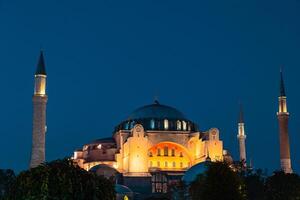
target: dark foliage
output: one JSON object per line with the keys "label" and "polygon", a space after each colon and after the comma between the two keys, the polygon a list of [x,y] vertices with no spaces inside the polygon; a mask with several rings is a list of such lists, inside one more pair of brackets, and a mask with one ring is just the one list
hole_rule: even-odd
{"label": "dark foliage", "polygon": [[9,190],[14,182],[16,177],[15,176],[14,172],[13,171],[8,169],[9,170],[0,170],[0,199],[2,199],[8,194]]}
{"label": "dark foliage", "polygon": [[285,174],[284,172],[280,171],[278,172],[273,172],[275,173],[271,176],[267,178],[265,186],[265,194],[266,200],[300,200],[300,177],[296,174]]}
{"label": "dark foliage", "polygon": [[192,200],[221,200],[219,199],[226,200],[244,200],[245,196],[244,185],[238,173],[234,172],[228,165],[227,163],[223,162],[217,162],[215,163],[210,163],[207,170],[205,174],[199,175],[195,181],[191,184],[190,189],[190,193]]}
{"label": "dark foliage", "polygon": [[15,181],[6,200],[70,200],[115,200],[115,195],[114,186],[112,182],[102,177],[99,177],[83,170],[74,164],[71,160],[66,159],[64,160],[59,160],[51,162],[23,172],[18,175]]}
{"label": "dark foliage", "polygon": [[247,197],[248,200],[263,200],[264,198],[264,187],[265,179],[262,173],[262,170],[261,170],[254,171],[249,171],[242,175],[244,181]]}

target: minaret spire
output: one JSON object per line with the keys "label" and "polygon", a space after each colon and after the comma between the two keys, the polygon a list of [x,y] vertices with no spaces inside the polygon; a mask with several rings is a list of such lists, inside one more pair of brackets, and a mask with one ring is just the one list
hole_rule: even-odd
{"label": "minaret spire", "polygon": [[239,118],[238,127],[238,133],[237,137],[239,142],[239,150],[240,160],[243,164],[244,167],[246,167],[246,146],[245,142],[246,138],[245,129],[244,120],[244,116],[242,104],[240,104]]}
{"label": "minaret spire", "polygon": [[241,103],[240,102],[240,106],[239,117],[239,123],[244,123],[244,118],[243,107]]}
{"label": "minaret spire", "polygon": [[40,54],[35,74],[35,81],[34,94],[32,98],[33,104],[33,122],[32,143],[32,147],[30,164],[30,168],[35,167],[45,162],[45,144],[46,122],[46,106],[48,99],[46,92],[46,80],[47,76],[45,68],[44,54],[41,50]]}
{"label": "minaret spire", "polygon": [[40,54],[37,66],[35,75],[47,75],[46,72],[44,57],[44,53],[43,50],[40,50]]}
{"label": "minaret spire", "polygon": [[286,173],[292,173],[291,161],[290,156],[290,147],[289,142],[288,125],[289,113],[287,107],[287,100],[284,83],[282,66],[280,72],[280,87],[279,106],[279,110],[277,114],[279,126],[279,130],[280,148],[280,159],[281,169]]}

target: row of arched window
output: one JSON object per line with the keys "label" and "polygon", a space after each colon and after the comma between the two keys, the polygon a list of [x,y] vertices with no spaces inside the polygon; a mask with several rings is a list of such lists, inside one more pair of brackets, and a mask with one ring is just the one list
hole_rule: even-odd
{"label": "row of arched window", "polygon": [[152,161],[150,161],[149,166],[150,167],[166,168],[184,168],[189,166],[189,163],[178,162],[172,161],[174,162],[166,162],[168,161],[163,162],[157,161],[156,163]]}
{"label": "row of arched window", "polygon": [[[175,151],[174,147],[173,149],[172,147],[171,152],[169,152],[169,148],[167,147],[162,148],[164,149],[158,148],[157,149],[157,155],[155,156],[174,156],[172,157],[176,156]],[[151,150],[149,153],[150,158],[151,157],[153,157],[153,154]],[[183,157],[183,152],[180,152],[179,155],[179,157]],[[163,149],[163,153],[162,151]]]}
{"label": "row of arched window", "polygon": [[[187,126],[187,122],[183,120],[182,121],[178,120],[176,122],[176,130],[181,130],[185,131],[189,130],[189,131],[191,130],[191,126]],[[163,122],[163,126],[164,130],[169,130],[169,125],[170,123],[168,119],[164,119]],[[155,120],[156,119],[151,119],[150,123],[150,127],[151,129],[155,129],[157,124]]]}
{"label": "row of arched window", "polygon": [[197,129],[197,127],[192,122],[184,120],[180,120],[162,119],[142,119],[138,120],[129,120],[124,122],[115,129],[121,130],[120,129],[126,130],[130,130],[137,124],[142,124],[146,130],[166,130],[185,131],[193,131]]}

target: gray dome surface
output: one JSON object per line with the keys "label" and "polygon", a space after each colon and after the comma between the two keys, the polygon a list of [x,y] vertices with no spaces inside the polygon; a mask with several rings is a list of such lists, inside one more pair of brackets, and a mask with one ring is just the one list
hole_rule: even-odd
{"label": "gray dome surface", "polygon": [[203,174],[207,169],[208,162],[201,162],[203,163],[199,163],[193,166],[185,172],[185,174],[182,178],[182,179],[185,183],[189,185],[191,183],[196,180],[196,179],[199,174]]}
{"label": "gray dome surface", "polygon": [[116,184],[115,185],[115,189],[116,193],[120,194],[124,194],[133,193],[133,191],[128,187],[124,185]]}
{"label": "gray dome surface", "polygon": [[160,104],[159,103],[157,100],[154,104],[147,105],[137,109],[127,118],[130,119],[144,119],[148,118],[161,119],[186,119],[186,118],[183,113],[172,107]]}

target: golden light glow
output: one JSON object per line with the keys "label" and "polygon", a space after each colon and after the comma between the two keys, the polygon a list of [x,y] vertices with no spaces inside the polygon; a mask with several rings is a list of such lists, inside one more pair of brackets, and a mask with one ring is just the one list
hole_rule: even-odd
{"label": "golden light glow", "polygon": [[279,97],[279,113],[288,113],[287,108],[287,101],[286,97]]}
{"label": "golden light glow", "polygon": [[46,95],[46,76],[42,75],[36,75],[35,78],[35,88],[34,93],[35,95],[44,96]]}
{"label": "golden light glow", "polygon": [[149,159],[150,163],[149,167],[152,168],[158,168],[161,170],[168,170],[177,171],[186,170],[186,168],[190,167],[191,161],[191,156],[190,156],[188,151],[182,146],[178,144],[170,142],[163,142],[154,146],[149,149]]}

